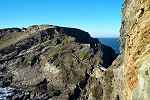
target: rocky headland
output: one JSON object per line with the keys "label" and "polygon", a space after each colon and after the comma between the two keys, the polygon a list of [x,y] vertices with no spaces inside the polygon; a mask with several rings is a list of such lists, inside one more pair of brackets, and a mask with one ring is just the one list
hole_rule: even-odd
{"label": "rocky headland", "polygon": [[[110,66],[117,55],[113,49],[100,43],[97,39],[93,38],[86,32],[78,29],[62,27],[50,25],[34,25],[27,28],[21,28],[23,29],[15,28],[1,29],[0,32],[0,86],[4,88],[9,87],[14,88],[14,92],[12,94],[9,98],[15,100],[26,100],[30,99],[35,100],[49,100],[47,99],[56,100],[78,100],[76,99],[85,100],[96,100],[102,98],[109,98],[108,93],[111,93],[112,90],[111,85],[111,78],[113,74],[110,71],[110,74],[106,73],[105,74],[106,68]],[[110,82],[110,84],[107,83]]]}
{"label": "rocky headland", "polygon": [[150,96],[150,31],[149,27],[150,21],[150,0],[125,0],[122,9],[122,23],[120,31],[121,52],[118,56],[113,49],[100,43],[97,39],[93,38],[86,32],[79,29],[62,27],[50,25],[36,25],[21,29],[17,28],[13,28],[3,29],[0,30],[0,84],[1,88],[0,90],[0,94],[4,93],[5,90],[7,90],[7,99],[14,100],[149,100]]}

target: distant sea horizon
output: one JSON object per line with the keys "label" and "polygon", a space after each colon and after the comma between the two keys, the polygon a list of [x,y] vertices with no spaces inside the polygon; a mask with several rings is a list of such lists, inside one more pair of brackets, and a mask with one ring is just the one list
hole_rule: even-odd
{"label": "distant sea horizon", "polygon": [[110,47],[114,49],[116,53],[119,53],[120,51],[120,46],[119,37],[101,37],[103,38],[98,38],[98,39],[101,43]]}

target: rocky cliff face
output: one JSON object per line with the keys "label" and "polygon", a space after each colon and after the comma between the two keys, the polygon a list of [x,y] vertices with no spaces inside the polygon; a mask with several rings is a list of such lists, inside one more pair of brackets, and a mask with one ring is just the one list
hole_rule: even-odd
{"label": "rocky cliff face", "polygon": [[[7,87],[9,86],[15,88],[10,98],[15,100],[18,99],[25,100],[29,99],[34,100],[100,100],[149,100],[150,94],[150,24],[150,0],[124,0],[122,12],[122,23],[120,32],[121,44],[121,53],[116,59],[116,54],[111,48],[106,46],[102,44],[96,39],[92,38],[88,33],[78,29],[61,27],[49,25],[36,25],[26,28],[20,29],[16,28],[6,29],[0,29],[0,83],[1,87]],[[109,67],[108,70],[104,68]]]}
{"label": "rocky cliff face", "polygon": [[45,100],[49,99],[56,100],[78,100],[76,99],[83,100],[98,100],[103,98],[105,100],[109,100],[113,90],[111,87],[112,79],[113,75],[112,72],[103,72],[100,68],[106,67],[110,66],[113,60],[115,59],[116,55],[114,51],[111,48],[101,44],[98,40],[91,37],[88,33],[78,29],[62,27],[55,26],[49,25],[35,25],[30,27],[21,29],[17,28],[3,29],[0,30],[0,83],[1,87],[7,87],[9,86],[15,88],[15,92],[14,92],[12,97],[14,100],[19,99],[24,100],[28,99],[39,100]]}
{"label": "rocky cliff face", "polygon": [[121,29],[122,47],[122,62],[120,68],[118,68],[119,71],[121,76],[120,77],[123,81],[119,83],[122,84],[120,92],[122,100],[149,100],[150,96],[150,0],[124,0],[123,11],[122,25]]}

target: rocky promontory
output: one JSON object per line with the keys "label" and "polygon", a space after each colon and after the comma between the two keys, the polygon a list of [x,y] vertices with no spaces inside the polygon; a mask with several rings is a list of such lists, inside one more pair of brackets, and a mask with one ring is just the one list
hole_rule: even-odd
{"label": "rocky promontory", "polygon": [[101,69],[105,69],[111,65],[113,61],[116,57],[116,55],[113,49],[100,43],[97,39],[93,38],[86,32],[79,29],[63,27],[56,26],[50,25],[34,25],[27,28],[14,28],[0,29],[0,86],[4,88],[7,87],[11,87],[15,89],[13,95],[8,98],[15,100],[30,100],[28,99],[35,100],[75,100],[79,99],[80,100],[102,100],[99,98],[110,98],[109,96],[112,90],[111,86],[112,80],[111,82],[113,76],[112,72],[107,73]]}
{"label": "rocky promontory", "polygon": [[150,96],[150,30],[149,26],[150,22],[150,0],[125,0],[122,9],[122,17],[120,33],[121,48],[121,52],[118,56],[113,49],[103,44],[96,39],[91,37],[88,32],[83,31],[79,29],[71,28],[49,25],[35,25],[25,28],[14,28],[0,29],[0,99],[5,100],[149,100]]}

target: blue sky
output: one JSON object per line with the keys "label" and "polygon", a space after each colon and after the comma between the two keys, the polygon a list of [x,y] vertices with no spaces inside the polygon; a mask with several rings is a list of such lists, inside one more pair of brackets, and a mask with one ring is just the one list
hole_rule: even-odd
{"label": "blue sky", "polygon": [[79,28],[89,32],[92,36],[97,37],[108,37],[119,36],[119,32],[121,16],[121,9],[122,1],[124,0],[0,0],[0,5],[1,3],[0,10],[0,28],[15,27],[25,27],[29,26],[33,24],[50,24],[63,26]]}

